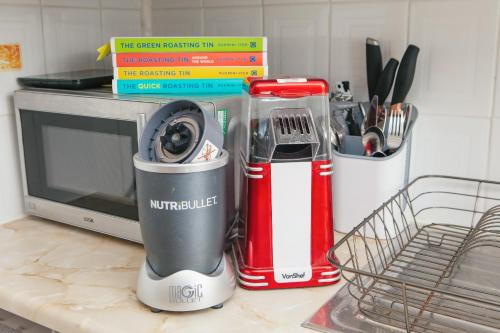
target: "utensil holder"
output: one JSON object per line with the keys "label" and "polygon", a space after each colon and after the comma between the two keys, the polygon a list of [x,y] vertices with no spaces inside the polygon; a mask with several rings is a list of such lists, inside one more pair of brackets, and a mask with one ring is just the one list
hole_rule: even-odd
{"label": "utensil holder", "polygon": [[343,151],[349,153],[343,153],[333,150],[333,177],[332,182],[334,225],[336,231],[346,233],[352,230],[361,220],[384,202],[388,197],[402,188],[408,183],[410,168],[412,129],[418,117],[418,110],[413,106],[411,121],[406,135],[400,147],[392,154],[386,157],[372,157],[362,156],[363,148],[360,136],[345,136],[343,140]]}

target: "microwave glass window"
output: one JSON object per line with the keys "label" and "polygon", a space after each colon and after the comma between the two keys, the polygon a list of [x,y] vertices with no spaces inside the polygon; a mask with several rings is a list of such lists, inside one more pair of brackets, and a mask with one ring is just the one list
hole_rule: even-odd
{"label": "microwave glass window", "polygon": [[51,188],[75,192],[74,201],[83,196],[91,195],[113,200],[120,199],[129,204],[134,204],[135,194],[133,180],[133,167],[130,163],[132,154],[132,137],[115,134],[94,132],[87,130],[62,128],[54,126],[42,126],[42,137],[47,185]]}
{"label": "microwave glass window", "polygon": [[133,162],[132,157],[137,151],[137,131],[135,122],[99,118],[20,110],[28,190],[30,195],[71,205],[132,219],[138,220]]}

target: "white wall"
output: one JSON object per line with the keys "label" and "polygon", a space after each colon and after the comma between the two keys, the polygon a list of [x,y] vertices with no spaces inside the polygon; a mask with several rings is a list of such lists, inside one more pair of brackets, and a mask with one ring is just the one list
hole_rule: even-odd
{"label": "white wall", "polygon": [[[319,0],[156,0],[153,11],[153,31],[155,35],[268,35],[270,45],[269,56],[271,72],[280,73],[320,75],[330,81],[349,80],[357,99],[366,99],[364,40],[368,36],[381,39],[385,61],[391,56],[400,59],[408,42],[418,44],[421,49],[415,82],[409,100],[419,107],[420,117],[415,133],[412,175],[438,173],[500,180],[500,84],[495,84],[498,62],[499,0]],[[9,96],[16,87],[14,78],[21,75],[103,66],[94,62],[94,47],[112,35],[137,35],[140,30],[139,0],[25,0],[0,0],[0,43],[20,42],[23,56],[23,69],[19,72],[0,72],[0,198],[0,222],[22,215],[19,177],[12,111]]]}
{"label": "white wall", "polygon": [[156,0],[154,4],[153,30],[156,35],[218,35],[263,34],[269,37],[269,59],[271,73],[320,75],[330,81],[349,80],[357,99],[367,99],[364,40],[368,36],[381,39],[385,61],[391,56],[400,59],[408,43],[416,43],[421,49],[414,86],[408,99],[419,108],[420,118],[415,133],[413,152],[412,175],[436,173],[484,178],[500,179],[500,98],[500,85],[495,85],[498,57],[498,44],[499,1],[495,0],[250,0],[192,0],[188,1]]}
{"label": "white wall", "polygon": [[0,71],[0,223],[23,216],[20,175],[19,170],[17,141],[11,94],[17,88],[16,77],[28,75],[79,69],[108,67],[112,66],[108,58],[106,63],[95,63],[96,54],[95,49],[114,35],[140,35],[140,0],[0,0],[0,44],[20,43],[23,68],[19,71]]}

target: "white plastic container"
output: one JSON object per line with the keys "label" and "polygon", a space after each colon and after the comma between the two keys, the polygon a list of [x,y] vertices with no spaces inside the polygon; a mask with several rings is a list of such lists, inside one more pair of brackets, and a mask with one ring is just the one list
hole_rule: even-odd
{"label": "white plastic container", "polygon": [[[332,181],[334,225],[336,232],[348,233],[368,216],[386,200],[408,183],[410,166],[412,129],[419,113],[414,106],[412,114],[412,119],[407,135],[398,151],[389,156],[380,158],[343,154],[333,149],[333,177]],[[381,231],[377,230],[377,235],[385,234]],[[393,235],[392,229],[388,234]]]}

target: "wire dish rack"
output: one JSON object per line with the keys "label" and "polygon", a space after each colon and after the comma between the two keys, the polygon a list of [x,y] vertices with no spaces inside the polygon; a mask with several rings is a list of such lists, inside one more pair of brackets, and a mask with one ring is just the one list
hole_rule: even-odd
{"label": "wire dish rack", "polygon": [[414,180],[383,204],[335,245],[328,253],[329,261],[342,270],[343,277],[347,280],[349,293],[356,299],[360,312],[376,325],[381,326],[381,331],[399,329],[404,332],[499,332],[500,328],[500,182],[444,176],[424,176]]}

